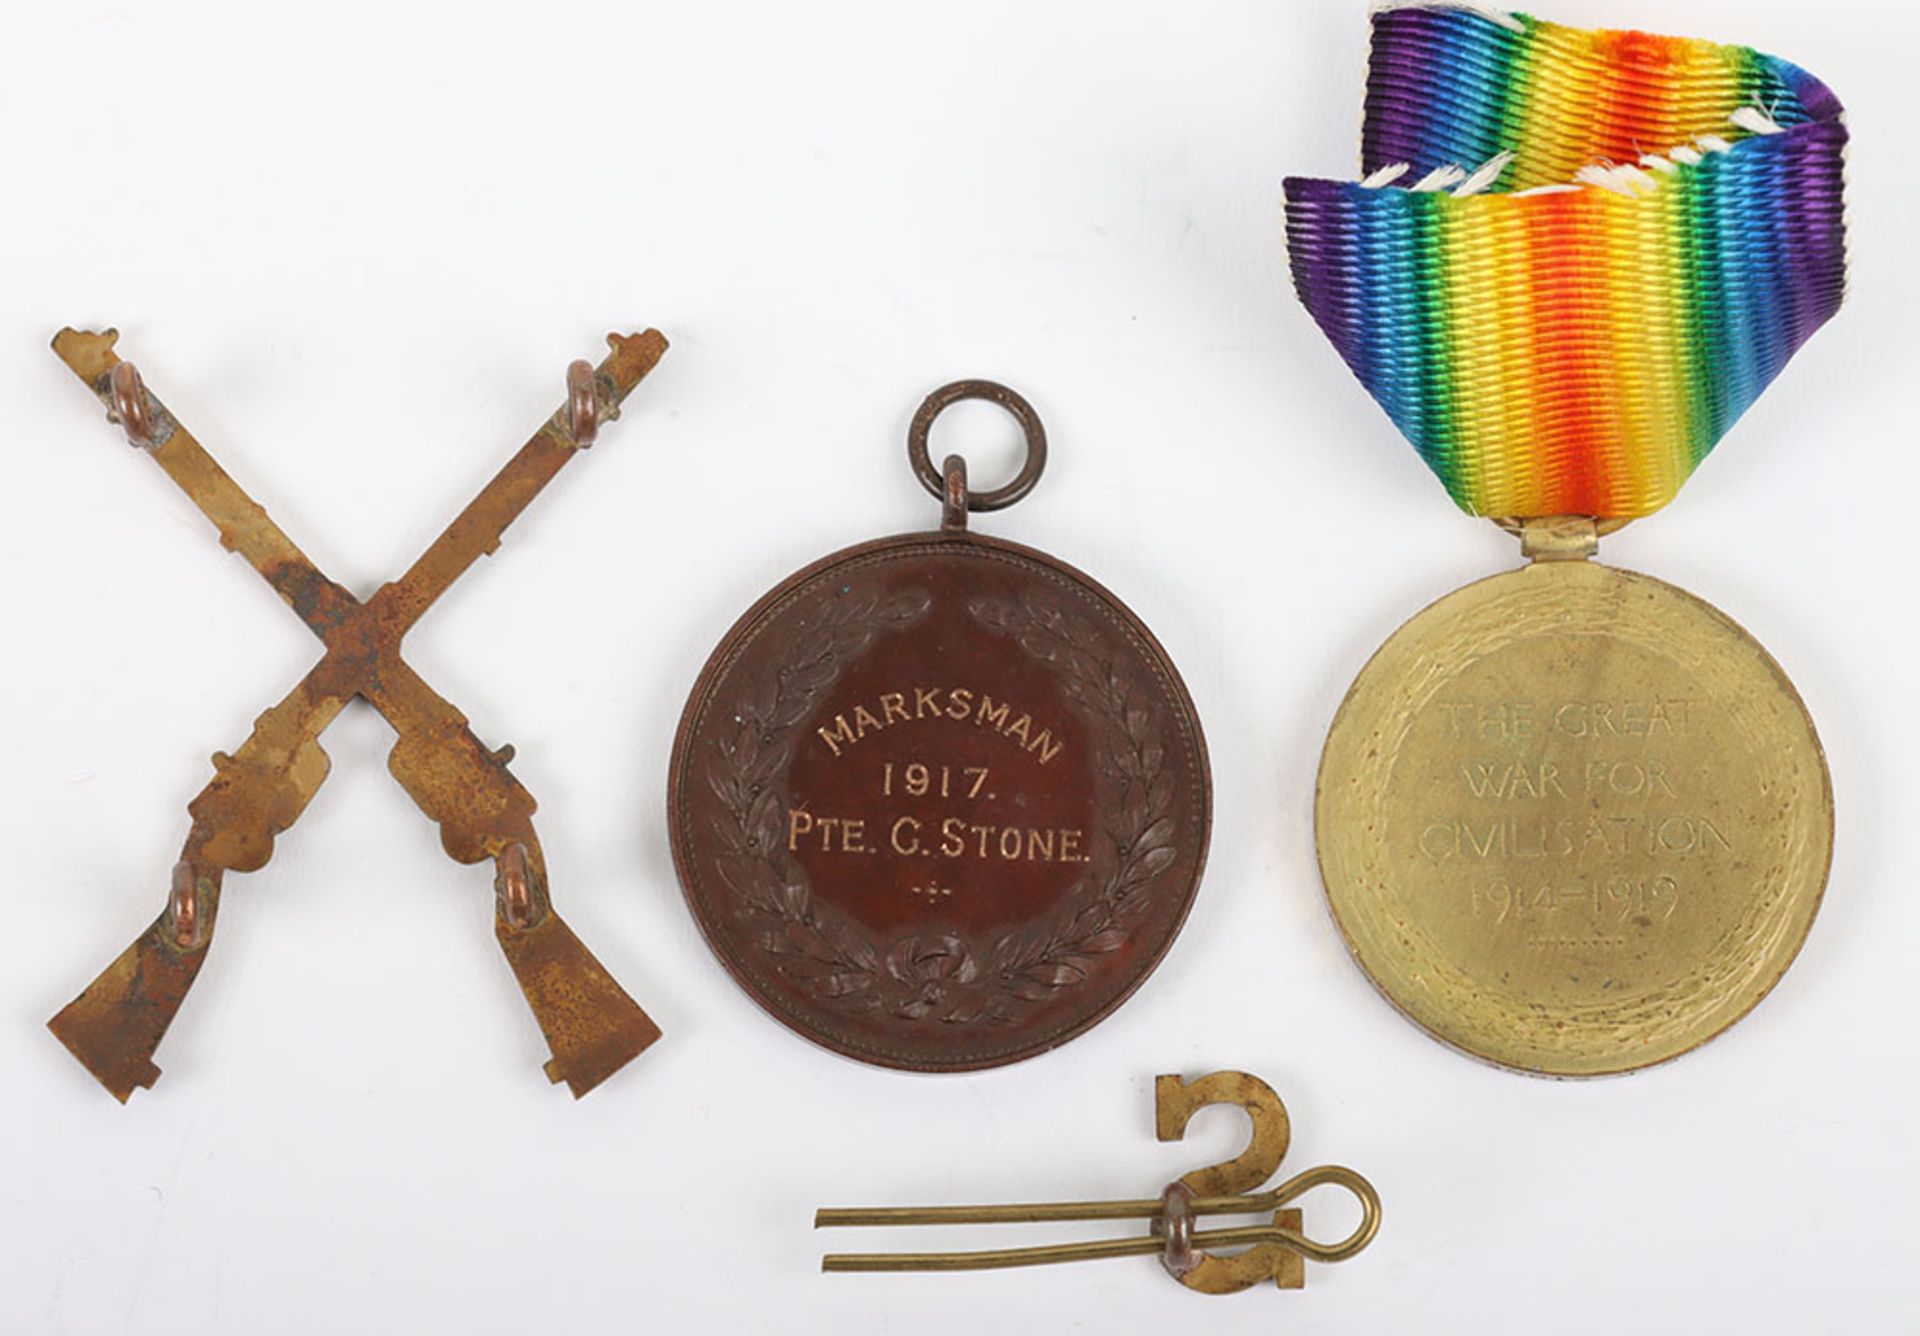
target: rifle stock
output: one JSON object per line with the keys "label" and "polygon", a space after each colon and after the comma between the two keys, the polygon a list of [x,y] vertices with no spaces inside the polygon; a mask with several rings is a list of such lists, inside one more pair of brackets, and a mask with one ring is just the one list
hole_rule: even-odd
{"label": "rifle stock", "polygon": [[531,904],[525,923],[516,924],[497,895],[496,937],[554,1056],[545,1068],[553,1082],[565,1082],[578,1099],[660,1037],[659,1027],[619,985],[550,906],[543,856],[531,820],[536,801],[509,771],[505,752],[490,751],[473,735],[464,716],[400,661],[368,695],[399,736],[389,756],[389,770],[422,811],[439,825],[443,849],[458,862],[503,861],[510,846],[521,845]]}
{"label": "rifle stock", "polygon": [[530,925],[516,928],[503,913],[496,913],[496,937],[553,1055],[544,1068],[553,1083],[565,1082],[578,1100],[662,1036],[659,1027],[611,976],[557,914],[548,907]]}
{"label": "rifle stock", "polygon": [[247,741],[231,756],[215,756],[215,776],[188,806],[194,824],[175,875],[194,889],[194,919],[191,946],[176,941],[173,904],[69,1005],[49,1021],[49,1029],[120,1102],[126,1103],[135,1088],[150,1088],[162,1073],[152,1059],[206,959],[225,870],[256,870],[270,859],[276,835],[293,824],[328,774],[329,762],[316,739],[344,705],[344,699],[323,689],[318,668],[257,719]]}
{"label": "rifle stock", "polygon": [[205,960],[217,912],[220,872],[216,869],[198,875],[197,941],[189,948],[176,944],[171,906],[72,1002],[47,1022],[50,1030],[98,1081],[124,1105],[136,1088],[150,1088],[162,1073],[152,1059]]}

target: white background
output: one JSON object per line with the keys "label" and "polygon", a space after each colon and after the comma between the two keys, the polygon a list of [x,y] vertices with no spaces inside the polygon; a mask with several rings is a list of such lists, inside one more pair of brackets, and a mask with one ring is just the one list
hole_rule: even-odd
{"label": "white background", "polygon": [[[1913,790],[1916,222],[1911,7],[1703,0],[1564,0],[1548,17],[1750,42],[1824,76],[1852,113],[1853,295],[1667,512],[1606,542],[1605,558],[1676,581],[1742,620],[1791,671],[1825,735],[1840,811],[1827,905],[1795,970],[1749,1020],[1695,1055],[1629,1079],[1564,1084],[1515,1077],[1443,1050],[1395,1014],[1349,961],[1323,905],[1310,840],[1316,752],[1341,693],[1375,645],[1425,601],[1518,559],[1510,539],[1458,515],[1292,299],[1281,241],[1281,176],[1352,170],[1367,26],[1358,0],[1240,3],[402,6],[13,4],[0,43],[0,372],[7,520],[0,528],[6,932],[0,933],[0,1331],[36,1332],[603,1331],[1114,1331],[1170,1324],[1310,1332],[1916,1330],[1915,947],[1920,924]],[[978,527],[1052,550],[1129,599],[1182,667],[1210,733],[1218,817],[1204,890],[1166,964],[1118,1015],[1054,1055],[977,1077],[900,1076],[817,1051],[770,1021],[722,974],[681,904],[662,829],[666,754],[683,699],[709,647],[762,589],[828,549],[936,520],[901,456],[906,419],[924,391],[962,375],[999,376],[1029,394],[1052,429],[1055,459],[1033,498]],[[216,949],[159,1056],[165,1079],[119,1108],[42,1027],[152,917],[212,750],[232,747],[317,655],[317,645],[45,349],[60,325],[117,326],[153,388],[332,575],[364,594],[400,571],[559,401],[562,368],[612,329],[659,325],[675,347],[604,437],[417,629],[408,653],[538,795],[558,907],[668,1036],[580,1105],[542,1078],[543,1046],[493,942],[488,873],[454,865],[384,767],[388,727],[356,705],[325,736],[334,774],[264,872],[230,880]],[[1010,1236],[816,1237],[815,1205],[1140,1194],[1239,1147],[1238,1115],[1210,1111],[1182,1146],[1152,1140],[1151,1077],[1231,1067],[1265,1074],[1294,1116],[1293,1167],[1345,1161],[1373,1177],[1388,1211],[1377,1245],[1293,1294],[1189,1295],[1145,1259],[973,1277],[821,1277],[822,1244],[1006,1242]],[[978,407],[940,429],[989,480],[1014,459],[1012,428]],[[1329,1235],[1350,1221],[1339,1205],[1308,1218]]]}

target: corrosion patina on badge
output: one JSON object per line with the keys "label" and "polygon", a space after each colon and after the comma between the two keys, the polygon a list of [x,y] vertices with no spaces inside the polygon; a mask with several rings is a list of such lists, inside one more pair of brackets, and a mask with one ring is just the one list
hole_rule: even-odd
{"label": "corrosion patina on badge", "polygon": [[1333,722],[1318,780],[1315,841],[1332,910],[1357,960],[1399,1009],[1442,1040],[1506,1067],[1563,1076],[1615,1073],[1675,1057],[1733,1025],[1781,978],[1808,933],[1828,876],[1832,797],[1822,750],[1806,711],[1776,662],[1729,617],[1669,584],[1593,562],[1599,536],[1660,507],[1844,295],[1843,122],[1833,94],[1803,70],[1749,49],[1623,32],[1581,32],[1480,7],[1418,6],[1375,14],[1361,183],[1289,180],[1287,233],[1297,290],[1315,320],[1466,510],[1517,530],[1531,565],[1470,585],[1417,614],[1366,665]]}
{"label": "corrosion patina on badge", "polygon": [[[1210,827],[1210,781],[1204,743],[1191,701],[1165,652],[1126,606],[1081,573],[1038,551],[968,531],[968,513],[1007,507],[1031,491],[1047,459],[1043,426],[1023,398],[992,382],[961,381],[929,395],[911,423],[908,454],[919,480],[944,503],[942,528],[864,543],[816,561],[769,592],[728,632],[699,677],[682,719],[670,767],[669,814],[674,859],[692,912],[722,963],[759,1004],[798,1033],[863,1062],[921,1070],[968,1070],[1008,1063],[1054,1048],[1104,1018],[1134,990],[1171,945],[1198,888]],[[988,399],[1012,412],[1026,432],[1027,459],[1014,481],[990,492],[970,492],[961,457],[933,468],[926,437],[939,412],[964,398]]]}

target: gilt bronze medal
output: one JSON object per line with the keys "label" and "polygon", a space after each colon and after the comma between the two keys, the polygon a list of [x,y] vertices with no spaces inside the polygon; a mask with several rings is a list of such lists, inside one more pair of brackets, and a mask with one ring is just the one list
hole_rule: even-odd
{"label": "gilt bronze medal", "polygon": [[[673,853],[689,906],[718,958],[753,999],[790,1028],[842,1054],[882,1066],[933,1071],[969,1070],[1008,1063],[1052,1049],[1096,1023],[1125,1000],[1166,953],[1199,886],[1211,819],[1206,747],[1191,701],[1164,650],[1124,604],[1078,571],[1034,549],[970,532],[968,514],[1012,505],[1034,487],[1046,460],[1045,432],[1030,405],[1004,386],[969,380],[931,394],[913,421],[908,452],[918,477],[944,504],[942,528],[860,544],[807,566],[766,595],[726,635],[699,677],[682,719],[671,762],[669,812]],[[961,398],[986,398],[1008,409],[1026,430],[1028,458],[1014,482],[990,492],[971,492],[959,456],[934,469],[926,446],[937,413]]]}
{"label": "gilt bronze medal", "polygon": [[1530,565],[1457,590],[1412,618],[1367,664],[1334,719],[1318,778],[1315,842],[1332,912],[1355,957],[1393,1004],[1441,1040],[1501,1066],[1563,1077],[1621,1072],[1676,1057],[1733,1025],[1778,982],[1806,938],[1826,885],[1833,831],[1830,779],[1812,721],[1778,664],[1728,616],[1668,584],[1594,561],[1600,536],[1665,505],[1723,434],[1842,300],[1845,260],[1842,203],[1844,128],[1833,93],[1801,69],[1751,50],[1637,33],[1581,32],[1484,8],[1441,4],[1376,11],[1361,182],[1288,181],[1288,236],[1297,291],[1315,320],[1466,511],[1518,532]]}
{"label": "gilt bronze medal", "polygon": [[1565,1076],[1601,1074],[1660,1062],[1701,1044],[1743,1016],[1779,979],[1804,941],[1821,898],[1831,849],[1832,805],[1826,765],[1811,721],[1780,667],[1734,622],[1704,602],[1653,578],[1578,559],[1544,559],[1458,590],[1414,617],[1379,650],[1346,696],[1327,741],[1316,798],[1316,841],[1331,907],[1355,956],[1393,1002],[1441,1040],[1505,1066]]}

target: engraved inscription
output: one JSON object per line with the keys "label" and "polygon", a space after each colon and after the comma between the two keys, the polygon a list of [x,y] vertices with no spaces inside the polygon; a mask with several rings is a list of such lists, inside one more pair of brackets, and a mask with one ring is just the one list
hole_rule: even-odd
{"label": "engraved inscription", "polygon": [[[1106,626],[1036,591],[939,603],[917,588],[883,596],[849,586],[807,608],[731,692],[734,727],[720,731],[707,752],[708,784],[724,811],[713,827],[722,848],[717,870],[763,961],[817,1006],[890,1024],[1014,1027],[1030,1007],[1076,998],[1136,949],[1133,939],[1182,856],[1181,786],[1196,757],[1182,741],[1181,770],[1170,765],[1163,698],[1144,687],[1139,668]],[[933,685],[949,659],[985,659],[994,672],[963,685]]]}
{"label": "engraved inscription", "polygon": [[1442,701],[1451,737],[1500,740],[1525,739],[1546,732],[1572,738],[1685,736],[1688,731],[1689,699],[1661,699],[1610,701],[1566,700],[1540,711],[1532,701]]}
{"label": "engraved inscription", "polygon": [[1717,776],[1697,753],[1700,703],[1680,695],[1601,699],[1554,697],[1476,698],[1449,694],[1433,701],[1416,724],[1447,756],[1415,838],[1419,856],[1435,867],[1457,864],[1475,869],[1465,880],[1447,882],[1452,895],[1464,892],[1471,918],[1543,950],[1620,947],[1630,940],[1610,930],[1623,922],[1645,931],[1668,921],[1682,902],[1691,865],[1732,858],[1737,849],[1726,818],[1691,804],[1692,792],[1710,793]]}
{"label": "engraved inscription", "polygon": [[[934,800],[933,809],[922,804],[918,812],[896,812],[897,804],[866,809],[873,815],[830,815],[803,804],[791,807],[787,814],[787,849],[795,853],[863,855],[881,854],[983,862],[1082,863],[1090,861],[1087,833],[1081,826],[1041,826],[993,821],[979,815],[978,808],[1000,797],[991,786],[993,766],[888,760],[882,762],[877,790],[865,798]],[[931,901],[953,893],[953,887],[943,887],[936,896],[916,882],[905,889]],[[949,810],[954,807],[975,808],[960,815]],[[1001,735],[1015,741],[1011,731]]]}
{"label": "engraved inscription", "polygon": [[1052,729],[1036,723],[1031,712],[1016,711],[1010,701],[995,698],[990,692],[969,687],[942,688],[917,686],[908,691],[881,692],[870,707],[866,702],[856,703],[850,712],[835,713],[829,722],[814,730],[836,758],[869,735],[895,726],[929,720],[956,720],[991,729],[1036,756],[1043,766],[1057,760],[1065,746]]}
{"label": "engraved inscription", "polygon": [[[1088,831],[1079,825],[1041,825],[993,819],[980,811],[994,806],[1000,793],[989,785],[996,767],[944,755],[977,730],[1011,744],[1010,760],[1026,756],[1044,769],[1062,757],[1070,730],[1045,721],[1045,712],[1016,708],[1009,696],[979,687],[916,687],[881,691],[847,706],[838,703],[813,728],[814,739],[834,761],[863,759],[853,749],[871,735],[906,726],[917,726],[913,743],[925,749],[916,755],[890,755],[881,760],[877,784],[852,783],[848,796],[862,803],[861,815],[820,810],[803,800],[787,811],[787,851],[797,854],[875,855],[962,861],[981,864],[1089,862]],[[929,887],[908,876],[899,888],[932,909],[954,894],[954,886]],[[966,727],[959,743],[952,736],[955,723]],[[1026,806],[1024,793],[1009,792],[1016,804]],[[1032,781],[1013,778],[1014,791]]]}

